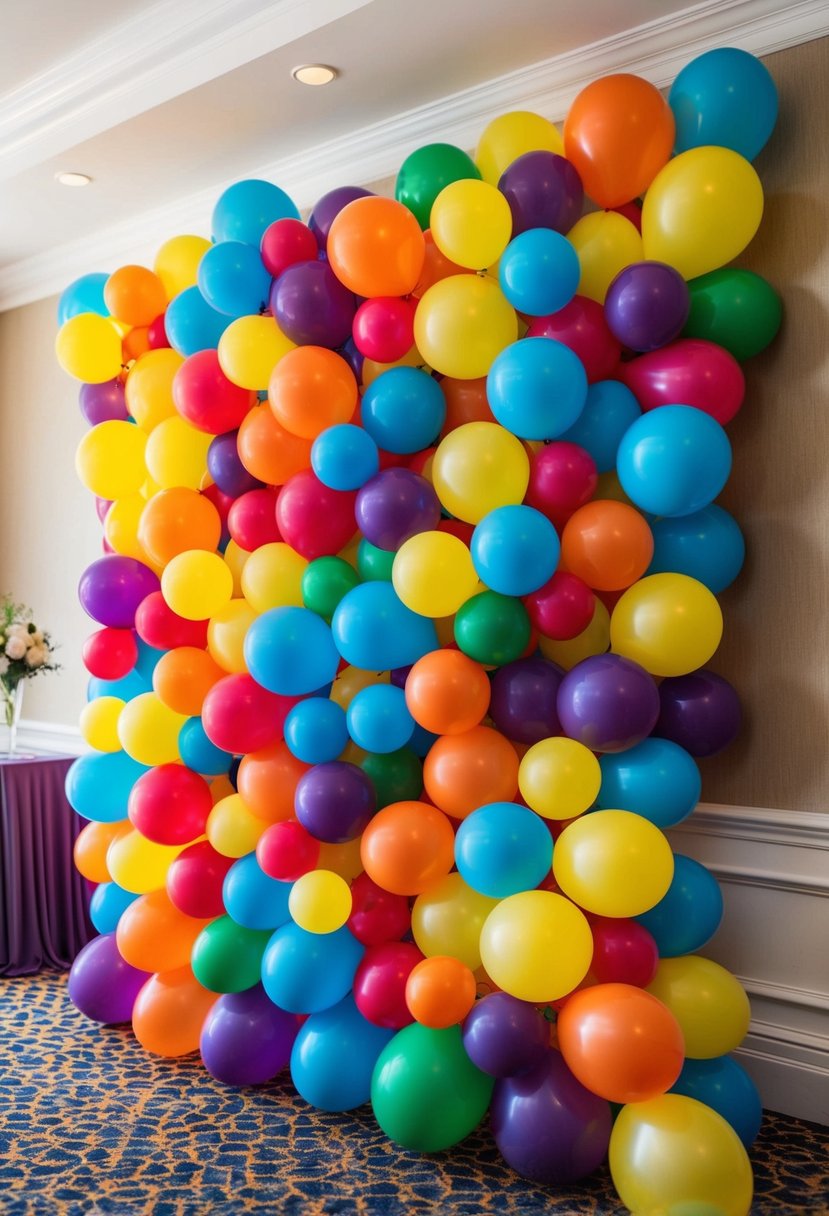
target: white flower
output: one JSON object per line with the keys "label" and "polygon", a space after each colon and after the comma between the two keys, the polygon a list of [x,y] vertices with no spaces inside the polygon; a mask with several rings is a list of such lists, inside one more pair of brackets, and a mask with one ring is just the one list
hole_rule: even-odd
{"label": "white flower", "polygon": [[4,654],[0,654],[0,678],[7,673],[10,663],[8,657]]}
{"label": "white flower", "polygon": [[8,633],[8,637],[20,637],[25,640],[29,637],[27,626],[21,623],[13,623],[9,628]]}
{"label": "white flower", "polygon": [[11,660],[19,660],[26,656],[27,648],[25,638],[16,634],[9,637],[5,650],[7,657]]}
{"label": "white flower", "polygon": [[33,645],[28,650],[25,656],[25,660],[28,667],[35,668],[42,666],[46,661],[48,654],[47,650],[41,646]]}

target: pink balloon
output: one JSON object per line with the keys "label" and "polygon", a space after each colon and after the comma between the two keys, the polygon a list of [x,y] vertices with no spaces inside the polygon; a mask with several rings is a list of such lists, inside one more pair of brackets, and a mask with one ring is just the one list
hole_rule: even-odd
{"label": "pink balloon", "polygon": [[200,919],[220,916],[224,913],[223,884],[225,876],[235,861],[218,853],[208,841],[200,841],[187,847],[173,860],[166,877],[166,891],[171,902],[178,910],[186,915]]}
{"label": "pink balloon", "polygon": [[293,881],[316,867],[320,853],[320,841],[314,837],[294,818],[272,824],[265,831],[256,846],[256,857],[262,871],[271,878],[281,881]]}
{"label": "pink balloon", "polygon": [[308,560],[339,553],[353,537],[357,529],[354,512],[356,492],[333,490],[324,485],[311,470],[302,470],[289,479],[279,492],[276,508],[276,521],[284,541]]}
{"label": "pink balloon", "polygon": [[282,218],[271,224],[265,231],[262,237],[260,249],[263,265],[274,278],[290,266],[300,262],[316,260],[319,250],[316,238],[308,226],[301,221],[293,218]]}
{"label": "pink balloon", "polygon": [[406,982],[411,971],[425,957],[412,942],[388,942],[367,949],[355,975],[353,989],[355,1002],[362,1015],[372,1024],[392,1029],[400,1029],[414,1021],[405,1000]]}
{"label": "pink balloon", "polygon": [[209,740],[217,747],[233,754],[240,754],[259,750],[281,740],[285,717],[300,698],[283,696],[269,692],[261,686],[249,674],[232,674],[220,680],[209,690],[202,707],[202,724]]}
{"label": "pink balloon", "polygon": [[355,314],[352,326],[353,339],[358,350],[367,358],[383,363],[393,362],[403,357],[411,348],[414,342],[414,318],[415,308],[413,302],[399,297],[375,297],[361,303]]}
{"label": "pink balloon", "polygon": [[262,545],[281,541],[282,537],[276,521],[276,506],[278,491],[272,486],[248,491],[235,500],[229,510],[227,524],[231,537],[240,548],[248,552],[252,552]]}
{"label": "pink balloon", "polygon": [[595,609],[595,596],[592,590],[583,580],[568,572],[558,570],[547,583],[527,597],[524,601],[531,623],[542,634],[554,640],[567,640],[575,637],[586,629],[592,619]]}
{"label": "pink balloon", "polygon": [[411,928],[411,915],[408,898],[388,892],[373,881],[364,871],[352,881],[352,910],[347,923],[349,930],[357,940],[367,946],[376,946],[385,942],[400,940]]}
{"label": "pink balloon", "polygon": [[257,400],[256,394],[234,384],[223,374],[215,348],[191,354],[176,371],[173,381],[173,399],[177,412],[196,429],[211,434],[220,434],[237,429]]}
{"label": "pink balloon", "polygon": [[550,316],[532,319],[527,337],[542,336],[552,338],[569,347],[582,361],[590,383],[613,377],[621,354],[621,345],[609,329],[602,305],[586,297],[576,295],[566,306]]}
{"label": "pink balloon", "polygon": [[537,509],[558,525],[562,525],[573,512],[590,500],[596,488],[598,477],[595,461],[585,449],[578,445],[567,441],[556,441],[546,445],[532,457],[529,482],[525,503]]}
{"label": "pink balloon", "polygon": [[591,970],[599,983],[624,983],[645,988],[654,979],[659,961],[658,949],[654,938],[646,928],[634,920],[618,918],[591,917],[591,926],[594,942],[594,951]]}
{"label": "pink balloon", "polygon": [[688,405],[706,412],[722,425],[726,425],[737,413],[743,402],[745,390],[744,374],[737,360],[727,351],[715,343],[701,339],[680,339],[658,350],[646,353],[620,365],[616,375],[634,394],[645,412],[663,405],[674,404]]}

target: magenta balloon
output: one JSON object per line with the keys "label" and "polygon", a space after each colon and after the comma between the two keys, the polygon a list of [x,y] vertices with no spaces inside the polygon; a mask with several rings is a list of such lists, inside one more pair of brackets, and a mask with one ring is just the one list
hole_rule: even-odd
{"label": "magenta balloon", "polygon": [[81,577],[78,592],[80,603],[89,616],[103,625],[115,628],[133,628],[137,609],[146,596],[160,589],[159,578],[150,568],[134,558],[116,554],[110,554],[98,559],[87,568]]}
{"label": "magenta balloon", "polygon": [[119,378],[95,384],[82,384],[79,393],[79,406],[82,414],[90,427],[109,420],[129,421],[130,416],[126,406],[124,384]]}
{"label": "magenta balloon", "polygon": [[224,1084],[234,1086],[265,1084],[287,1066],[300,1024],[297,1015],[286,1012],[273,1003],[260,984],[246,991],[222,995],[210,1011],[201,1030],[200,1043],[201,1058],[210,1074]]}
{"label": "magenta balloon", "polygon": [[280,490],[276,506],[276,522],[283,540],[309,561],[322,556],[336,555],[346,546],[356,531],[354,512],[356,494],[352,491],[338,491],[325,486],[311,470],[302,470],[290,478]]}
{"label": "magenta balloon", "polygon": [[133,967],[124,960],[117,949],[116,936],[114,932],[96,937],[84,946],[73,962],[68,981],[69,998],[87,1018],[107,1024],[125,1023],[131,1020],[134,1003],[139,991],[150,977],[150,973]]}
{"label": "magenta balloon", "polygon": [[621,354],[621,344],[613,335],[607,323],[602,305],[591,299],[577,295],[564,307],[551,316],[534,318],[528,330],[527,337],[550,337],[567,346],[577,354],[583,363],[589,383],[615,377]]}
{"label": "magenta balloon", "polygon": [[736,415],[742,404],[745,392],[744,374],[737,360],[720,345],[701,339],[686,338],[678,340],[658,350],[641,355],[620,366],[617,376],[634,394],[644,412],[663,405],[680,404],[691,406],[709,414],[724,426]]}
{"label": "magenta balloon", "polygon": [[314,345],[332,349],[340,347],[351,337],[353,321],[357,305],[356,298],[336,277],[325,260],[300,262],[288,267],[273,283],[270,296],[271,310],[280,328],[290,340],[299,345]]}

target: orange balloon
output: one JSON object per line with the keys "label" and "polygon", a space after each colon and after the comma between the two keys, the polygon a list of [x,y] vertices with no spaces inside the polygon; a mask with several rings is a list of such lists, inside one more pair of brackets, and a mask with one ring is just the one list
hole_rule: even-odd
{"label": "orange balloon", "polygon": [[79,873],[90,882],[99,883],[111,881],[111,875],[106,864],[106,854],[113,841],[132,831],[132,825],[127,819],[114,822],[89,822],[82,828],[75,841],[73,850],[74,864]]}
{"label": "orange balloon", "polygon": [[226,774],[220,774],[212,779],[210,783],[210,791],[213,804],[215,805],[226,798],[230,797],[238,792]]}
{"label": "orange balloon", "polygon": [[627,984],[607,983],[581,989],[568,998],[557,1018],[558,1041],[564,1060],[577,1079],[588,1089],[609,1101],[623,1104],[647,1100],[667,1091],[677,1079],[684,1063],[684,1039],[679,1023],[667,1006],[644,990]]}
{"label": "orange balloon", "polygon": [[577,95],[566,117],[563,129],[565,157],[578,169],[586,194],[602,208],[615,208],[636,198],[644,192],[671,156],[675,137],[675,121],[669,105],[658,89],[646,80],[631,74],[615,74],[593,81]]}
{"label": "orange balloon", "polygon": [[190,646],[179,646],[165,653],[156,665],[153,674],[153,689],[163,704],[175,712],[192,716],[200,716],[204,699],[210,689],[227,674],[206,650]]}
{"label": "orange balloon", "polygon": [[238,793],[252,814],[268,822],[275,822],[291,818],[294,813],[294,794],[298,781],[310,767],[292,755],[284,741],[280,741],[270,747],[245,755],[240,763],[237,778]]}
{"label": "orange balloon", "polygon": [[148,326],[138,326],[132,328],[125,336],[122,341],[123,364],[131,363],[150,350]]}
{"label": "orange balloon", "polygon": [[644,574],[653,556],[653,537],[650,528],[641,513],[632,506],[613,500],[594,500],[575,511],[565,525],[561,539],[560,568],[577,576],[595,591],[618,591],[630,586]]}
{"label": "orange balloon", "polygon": [[290,433],[277,421],[268,404],[253,407],[242,422],[237,435],[237,447],[240,461],[251,475],[268,485],[281,486],[297,473],[310,467],[311,441]]}
{"label": "orange balloon", "polygon": [[148,326],[165,310],[167,299],[162,281],[155,273],[145,267],[137,265],[128,265],[120,268],[110,275],[104,286],[104,301],[112,316],[118,320],[131,326]]}
{"label": "orange balloon", "polygon": [[412,292],[415,299],[420,299],[430,286],[444,278],[465,273],[471,274],[476,272],[460,266],[450,260],[440,251],[435,243],[430,230],[426,230],[424,234],[425,248],[425,254],[423,266],[420,276]]}
{"label": "orange balloon", "polygon": [[199,549],[215,552],[220,542],[222,527],[219,512],[209,499],[194,489],[182,486],[176,486],[156,492],[149,500],[143,510],[138,525],[138,539],[150,558],[160,566],[166,565],[172,558],[185,551]]}
{"label": "orange balloon", "polygon": [[438,808],[419,801],[403,801],[388,805],[375,815],[364,830],[361,841],[361,857],[364,868],[372,880],[388,892],[401,895],[417,895],[448,874],[454,863],[454,833],[449,820]]}
{"label": "orange balloon", "polygon": [[495,422],[486,394],[486,377],[469,380],[462,380],[446,377],[439,382],[446,401],[446,414],[444,424],[440,433],[441,438],[462,425],[473,422]]}
{"label": "orange balloon", "polygon": [[133,1010],[132,1027],[137,1040],[149,1052],[166,1057],[178,1057],[198,1050],[202,1027],[211,1008],[219,997],[198,984],[189,965],[180,968],[151,976],[137,996]]}
{"label": "orange balloon", "polygon": [[408,1009],[417,1022],[428,1027],[438,1029],[456,1025],[464,1019],[475,1003],[477,986],[476,976],[469,967],[455,957],[436,955],[425,959],[415,965],[408,977],[405,990],[405,998]]}
{"label": "orange balloon", "polygon": [[149,972],[173,970],[188,965],[193,945],[199,934],[211,920],[192,918],[179,911],[171,902],[164,887],[138,897],[122,914],[116,930],[116,945],[124,960],[133,966]]}
{"label": "orange balloon", "polygon": [[405,693],[407,707],[415,721],[426,730],[439,735],[456,735],[470,730],[482,721],[489,706],[491,687],[486,672],[479,663],[455,649],[435,650],[415,662],[406,680]]}
{"label": "orange balloon", "polygon": [[517,794],[519,758],[511,743],[497,731],[489,727],[477,726],[461,734],[444,735],[433,744],[424,761],[423,772],[424,787],[429,798],[448,815],[461,820],[483,804],[501,801],[512,801]]}
{"label": "orange balloon", "polygon": [[425,239],[416,218],[403,204],[395,200],[379,196],[369,196],[353,200],[338,213],[330,227],[327,242],[328,261],[337,278],[350,290],[361,297],[409,295],[418,283],[425,259]]}
{"label": "orange balloon", "polygon": [[345,359],[332,350],[310,345],[297,347],[281,357],[271,376],[268,391],[268,399],[276,421],[293,435],[312,440],[329,426],[348,422],[352,418],[358,402],[358,387],[353,371]]}

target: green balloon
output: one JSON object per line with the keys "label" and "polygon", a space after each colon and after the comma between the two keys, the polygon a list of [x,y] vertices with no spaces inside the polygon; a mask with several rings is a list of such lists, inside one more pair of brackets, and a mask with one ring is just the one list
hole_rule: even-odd
{"label": "green balloon", "polygon": [[482,664],[500,666],[521,657],[529,643],[531,635],[531,624],[523,603],[518,599],[489,590],[473,596],[463,604],[456,614],[454,629],[455,640],[463,653]]}
{"label": "green balloon", "polygon": [[690,311],[682,336],[709,340],[725,348],[739,361],[746,360],[766,348],[776,336],[782,320],[782,302],[774,288],[760,275],[745,269],[730,267],[713,271],[688,282],[690,297]]}
{"label": "green balloon", "polygon": [[404,747],[390,753],[369,753],[360,762],[360,766],[370,779],[375,789],[378,810],[399,801],[412,801],[418,799],[423,789],[422,764],[416,753],[410,747]]}
{"label": "green balloon", "polygon": [[191,967],[196,980],[209,991],[221,993],[234,993],[244,991],[256,985],[261,979],[261,959],[274,930],[252,930],[239,925],[228,916],[222,916],[208,924],[195,941],[191,956]]}
{"label": "green balloon", "polygon": [[390,1139],[406,1148],[429,1153],[447,1149],[471,1133],[487,1112],[495,1079],[483,1073],[471,1062],[463,1046],[460,1027],[433,1029],[414,1023],[401,1030],[383,1049],[374,1068],[371,1089],[371,1099],[375,1116],[381,1128]]}
{"label": "green balloon", "polygon": [[357,565],[360,577],[364,582],[371,581],[392,581],[392,568],[395,555],[394,551],[386,551],[375,546],[364,538],[358,544],[357,557]]}
{"label": "green balloon", "polygon": [[360,582],[359,576],[353,567],[343,559],[335,556],[324,556],[310,562],[303,573],[301,581],[301,590],[304,607],[315,612],[330,623],[337,606],[346,593]]}
{"label": "green balloon", "polygon": [[450,144],[438,143],[424,146],[412,153],[404,160],[397,177],[395,189],[395,198],[406,206],[415,216],[423,230],[430,228],[430,212],[435,199],[442,189],[454,181],[473,178],[480,180],[481,174],[474,162],[462,149]]}

